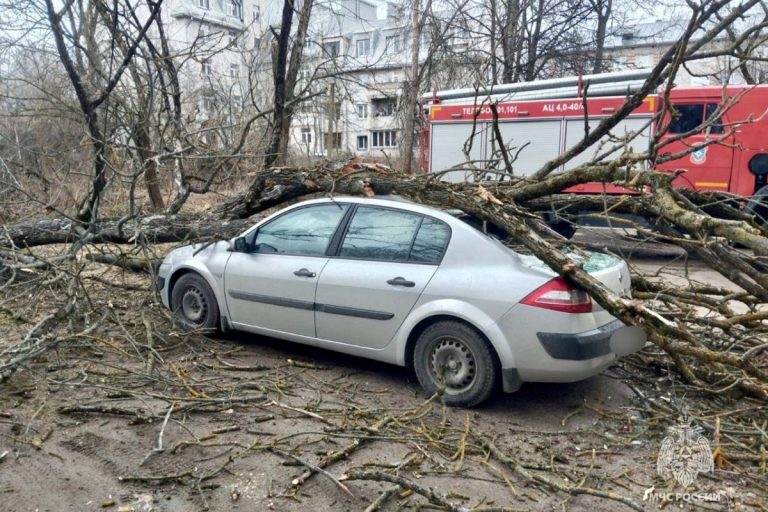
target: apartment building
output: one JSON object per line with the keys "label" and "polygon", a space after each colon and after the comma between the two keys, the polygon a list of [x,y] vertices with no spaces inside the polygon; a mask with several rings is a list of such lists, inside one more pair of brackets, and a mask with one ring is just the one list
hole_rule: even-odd
{"label": "apartment building", "polygon": [[387,5],[386,16],[377,17],[377,6],[364,0],[344,0],[337,2],[317,5],[313,13],[311,41],[305,53],[304,85],[315,91],[325,90],[324,94],[302,104],[294,120],[291,132],[291,148],[294,153],[310,157],[333,155],[361,155],[387,158],[397,155],[401,129],[401,111],[399,103],[411,55],[408,27],[402,12],[392,5]]}
{"label": "apartment building", "polygon": [[[410,61],[409,43],[402,13],[390,4],[384,17],[378,17],[378,5],[364,0],[331,0],[315,2],[299,85],[317,94],[300,105],[292,126],[290,150],[295,153],[314,157],[327,155],[329,142],[334,153],[387,156],[397,151],[399,137],[398,104],[407,65]],[[221,120],[249,106],[248,92],[260,96],[265,106],[271,98],[271,34],[268,27],[279,25],[283,3],[266,0],[167,0],[164,6],[163,19],[170,44],[176,53],[183,56],[180,74],[185,93],[185,112],[188,121],[213,125],[209,120]],[[294,7],[301,9],[300,0]]]}
{"label": "apartment building", "polygon": [[260,46],[260,37],[264,29],[261,1],[249,3],[243,0],[165,0],[162,13],[167,37],[172,51],[180,62],[179,75],[182,86],[185,115],[188,122],[197,122],[205,126],[209,120],[229,117],[242,109],[247,89],[248,64],[253,53]]}
{"label": "apartment building", "polygon": [[[651,22],[632,25],[618,31],[606,41],[605,56],[610,61],[611,69],[615,71],[648,68],[654,67],[667,50],[683,36],[688,20],[656,20]],[[692,60],[679,69],[676,78],[677,85],[705,85],[740,84],[744,83],[743,78],[736,70],[738,62],[735,58],[727,56],[714,56],[708,58]],[[702,52],[724,50],[730,43],[723,38],[719,38],[705,45]]]}

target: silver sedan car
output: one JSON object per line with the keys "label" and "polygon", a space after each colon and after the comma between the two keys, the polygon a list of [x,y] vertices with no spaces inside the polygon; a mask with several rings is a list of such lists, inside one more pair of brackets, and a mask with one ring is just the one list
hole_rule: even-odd
{"label": "silver sedan car", "polygon": [[[486,400],[499,385],[507,392],[516,391],[523,382],[571,382],[595,375],[620,357],[640,349],[646,341],[641,330],[625,326],[533,256],[519,255],[495,238],[449,213],[405,201],[345,197],[305,201],[273,214],[233,240],[171,250],[159,268],[157,285],[163,302],[186,329],[238,329],[413,368],[421,385],[429,393],[441,391],[446,404],[469,407]],[[630,294],[630,276],[624,260],[595,253],[582,266],[615,293]]]}

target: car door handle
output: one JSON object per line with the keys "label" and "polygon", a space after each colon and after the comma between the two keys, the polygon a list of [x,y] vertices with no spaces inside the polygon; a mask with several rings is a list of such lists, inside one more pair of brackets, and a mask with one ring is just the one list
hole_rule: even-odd
{"label": "car door handle", "polygon": [[316,277],[316,273],[312,272],[305,268],[303,268],[294,272],[294,275],[301,277],[307,277],[312,278]]}
{"label": "car door handle", "polygon": [[415,287],[415,282],[407,280],[402,277],[396,277],[387,281],[387,283],[393,286],[401,286],[410,288]]}

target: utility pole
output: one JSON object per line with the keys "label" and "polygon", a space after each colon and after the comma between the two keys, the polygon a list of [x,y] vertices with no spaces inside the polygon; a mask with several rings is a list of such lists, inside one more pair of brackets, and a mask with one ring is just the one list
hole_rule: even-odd
{"label": "utility pole", "polygon": [[335,83],[331,83],[329,90],[328,119],[328,131],[326,139],[327,159],[331,161],[333,153],[334,131],[334,123],[336,114],[335,95]]}

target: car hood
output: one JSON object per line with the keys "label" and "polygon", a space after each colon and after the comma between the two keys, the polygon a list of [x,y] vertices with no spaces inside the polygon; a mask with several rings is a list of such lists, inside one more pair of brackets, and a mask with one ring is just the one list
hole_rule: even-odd
{"label": "car hood", "polygon": [[197,243],[180,247],[169,252],[164,260],[165,264],[175,265],[193,258],[204,258],[209,257],[216,252],[227,251],[230,247],[230,242],[227,240],[223,241],[218,241],[209,245],[196,254],[194,253],[206,244]]}

